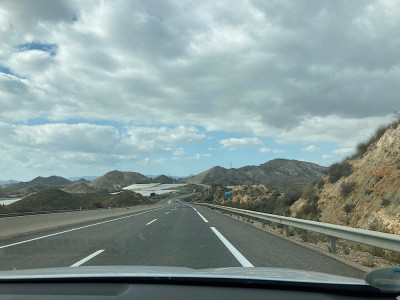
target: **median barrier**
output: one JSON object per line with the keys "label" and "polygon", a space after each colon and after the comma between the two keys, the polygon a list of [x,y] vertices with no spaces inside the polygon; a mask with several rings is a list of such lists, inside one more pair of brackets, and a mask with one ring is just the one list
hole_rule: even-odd
{"label": "median barrier", "polygon": [[34,215],[19,216],[0,218],[0,238],[12,237],[33,232],[56,228],[64,226],[77,224],[92,221],[127,215],[166,206],[165,204],[161,205],[147,205],[131,207],[90,210],[85,210],[60,213],[53,213]]}

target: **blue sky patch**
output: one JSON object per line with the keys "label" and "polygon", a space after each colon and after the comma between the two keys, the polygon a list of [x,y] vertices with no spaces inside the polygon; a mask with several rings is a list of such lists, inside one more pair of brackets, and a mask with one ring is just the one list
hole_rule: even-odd
{"label": "blue sky patch", "polygon": [[32,42],[34,43],[29,43],[18,45],[16,48],[17,51],[20,52],[28,51],[33,50],[37,50],[47,52],[51,55],[49,56],[55,56],[57,52],[58,48],[57,44],[48,44],[38,43]]}
{"label": "blue sky patch", "polygon": [[19,75],[11,71],[11,69],[7,67],[0,65],[0,73],[11,75],[17,77],[21,79],[24,79],[25,77]]}

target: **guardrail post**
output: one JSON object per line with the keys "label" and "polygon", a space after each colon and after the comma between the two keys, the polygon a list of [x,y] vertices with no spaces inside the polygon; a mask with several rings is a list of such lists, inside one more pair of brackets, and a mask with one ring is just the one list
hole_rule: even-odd
{"label": "guardrail post", "polygon": [[262,220],[262,227],[265,228],[265,222],[266,221]]}
{"label": "guardrail post", "polygon": [[284,225],[285,231],[286,238],[287,237],[291,236],[290,235],[289,229],[288,225]]}
{"label": "guardrail post", "polygon": [[250,217],[248,215],[247,219],[247,222],[250,222]]}
{"label": "guardrail post", "polygon": [[336,252],[336,246],[335,237],[331,236],[330,237],[330,247],[331,253],[335,254]]}

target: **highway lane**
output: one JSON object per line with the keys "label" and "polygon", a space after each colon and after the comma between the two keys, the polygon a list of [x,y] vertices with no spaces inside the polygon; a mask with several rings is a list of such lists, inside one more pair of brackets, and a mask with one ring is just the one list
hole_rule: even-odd
{"label": "highway lane", "polygon": [[306,270],[333,274],[358,278],[364,278],[365,272],[362,271],[321,253],[283,239],[250,225],[202,206],[194,206],[204,217],[208,219],[209,223],[219,229],[222,234],[256,267],[262,267],[285,268]]}
{"label": "highway lane", "polygon": [[[76,230],[68,231],[74,227],[46,233],[32,234],[16,239],[0,241],[0,270],[52,267],[62,267],[86,265],[138,265],[171,266],[198,268],[210,268],[248,266],[282,267],[318,271],[361,278],[364,273],[324,255],[279,238],[253,227],[203,207],[194,207],[173,200],[173,205],[150,211],[134,214],[104,222],[94,222]],[[57,234],[40,239],[28,241],[48,234]],[[29,241],[21,244],[13,245],[11,243]]]}
{"label": "highway lane", "polygon": [[99,225],[87,227],[32,241],[7,247],[7,245],[34,239],[47,234],[29,235],[17,240],[3,240],[0,244],[0,269],[5,270],[70,266],[99,250],[105,250],[86,262],[85,265],[144,265],[167,266],[181,266],[195,268],[209,268],[231,266],[241,266],[235,258],[210,230],[206,224],[192,208],[174,201],[172,206],[119,218],[115,221],[104,223],[100,222],[94,223]]}

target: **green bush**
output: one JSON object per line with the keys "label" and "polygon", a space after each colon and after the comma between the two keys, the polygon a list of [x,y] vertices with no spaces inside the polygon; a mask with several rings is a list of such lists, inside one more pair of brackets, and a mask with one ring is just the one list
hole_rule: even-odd
{"label": "green bush", "polygon": [[285,192],[282,200],[286,206],[290,206],[291,205],[300,198],[302,194],[300,190],[293,189],[295,190],[290,190]]}
{"label": "green bush", "polygon": [[351,175],[353,173],[353,169],[351,165],[348,162],[344,161],[345,162],[336,163],[332,164],[327,170],[326,173],[329,177],[329,181],[330,183],[334,183],[336,182],[342,177]]}
{"label": "green bush", "polygon": [[356,183],[354,182],[344,182],[346,181],[342,182],[340,188],[341,186],[341,193],[342,197],[347,197],[354,189],[356,185]]}
{"label": "green bush", "polygon": [[347,213],[350,213],[354,211],[355,205],[353,204],[345,204],[343,209],[345,209],[343,210]]}
{"label": "green bush", "polygon": [[368,146],[366,143],[359,143],[358,145],[357,143],[356,149],[356,153],[355,157],[361,157],[366,153]]}
{"label": "green bush", "polygon": [[297,213],[296,216],[297,218],[308,219],[318,221],[319,219],[320,210],[318,208],[317,202],[306,202]]}
{"label": "green bush", "polygon": [[302,194],[303,199],[305,199],[314,202],[319,200],[319,196],[317,191],[315,188],[312,184],[308,184],[308,185],[304,187]]}
{"label": "green bush", "polygon": [[323,178],[322,177],[317,180],[317,185],[318,189],[320,189],[324,186],[325,182]]}
{"label": "green bush", "polygon": [[390,204],[390,200],[386,198],[384,198],[383,200],[382,198],[381,205],[381,206],[385,207],[389,205]]}

